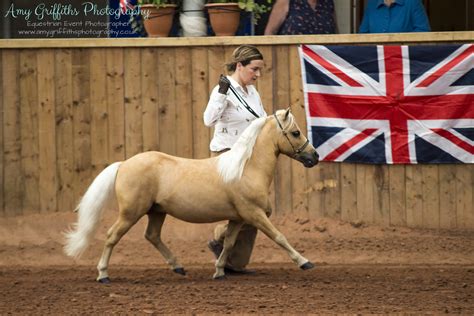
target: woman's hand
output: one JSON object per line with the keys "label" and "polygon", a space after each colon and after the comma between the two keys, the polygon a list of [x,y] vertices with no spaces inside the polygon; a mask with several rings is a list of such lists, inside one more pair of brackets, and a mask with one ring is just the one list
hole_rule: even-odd
{"label": "woman's hand", "polygon": [[219,81],[219,87],[218,92],[221,94],[227,94],[227,92],[231,84],[231,82],[223,75],[221,75]]}

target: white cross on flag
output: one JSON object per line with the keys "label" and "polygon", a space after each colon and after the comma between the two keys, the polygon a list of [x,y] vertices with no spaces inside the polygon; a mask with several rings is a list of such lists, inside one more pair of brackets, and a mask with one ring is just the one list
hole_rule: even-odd
{"label": "white cross on flag", "polygon": [[309,135],[322,160],[370,163],[405,164],[416,163],[474,163],[474,44],[459,45],[407,46],[333,46],[303,45],[299,47]]}

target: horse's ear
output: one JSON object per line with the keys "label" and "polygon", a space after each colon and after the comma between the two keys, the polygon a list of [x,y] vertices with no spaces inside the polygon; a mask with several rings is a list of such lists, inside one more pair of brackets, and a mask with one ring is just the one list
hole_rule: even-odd
{"label": "horse's ear", "polygon": [[285,120],[287,120],[289,116],[291,108],[290,110],[290,107],[288,107],[285,112],[284,119]]}

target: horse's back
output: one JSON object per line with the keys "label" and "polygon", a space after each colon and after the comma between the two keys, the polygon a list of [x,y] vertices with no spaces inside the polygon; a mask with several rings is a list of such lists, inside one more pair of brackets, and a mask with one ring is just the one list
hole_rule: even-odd
{"label": "horse's back", "polygon": [[158,204],[163,211],[177,218],[190,222],[211,222],[221,220],[229,217],[229,213],[234,213],[228,192],[222,182],[218,173],[216,158],[204,159],[189,159],[176,157],[160,152],[146,152],[134,156],[123,162],[118,173],[116,183],[116,191],[121,194],[125,204],[133,205],[139,201],[143,208],[149,207],[153,204]]}
{"label": "horse's back", "polygon": [[193,178],[206,175],[211,177],[216,173],[212,159],[208,159],[196,160],[177,157],[164,153],[156,151],[150,151],[135,155],[122,163],[117,176],[116,184],[121,185],[125,183],[143,188],[145,185],[157,190],[157,186],[165,186],[167,183],[172,184],[186,177]]}
{"label": "horse's back", "polygon": [[133,172],[147,171],[152,172],[153,170],[166,169],[161,171],[166,171],[170,168],[177,168],[194,169],[212,165],[212,158],[204,159],[191,159],[174,156],[158,151],[149,151],[137,154],[124,161],[121,166],[121,170],[129,170]]}

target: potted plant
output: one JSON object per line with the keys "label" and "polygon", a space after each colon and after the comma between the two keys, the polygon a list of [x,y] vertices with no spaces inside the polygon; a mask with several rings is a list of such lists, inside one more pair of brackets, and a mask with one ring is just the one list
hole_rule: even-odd
{"label": "potted plant", "polygon": [[259,19],[261,18],[261,14],[265,13],[270,11],[272,2],[274,1],[270,0],[261,1],[267,3],[258,3],[254,1],[256,0],[239,0],[238,5],[239,3],[239,9],[240,7],[243,11],[250,12],[253,14],[253,19],[252,23],[257,24]]}
{"label": "potted plant", "polygon": [[241,10],[252,13],[252,23],[256,25],[259,18],[260,18],[260,14],[267,12],[270,8],[271,0],[266,0],[267,4],[260,4],[255,2],[255,0],[240,0],[236,1],[232,0],[208,0],[208,2],[205,6],[208,11],[211,26],[216,36],[234,36],[239,26]]}
{"label": "potted plant", "polygon": [[180,0],[139,0],[138,4],[140,7],[141,14],[143,18],[144,24],[145,29],[149,37],[167,37],[171,29],[173,23],[173,19]]}

